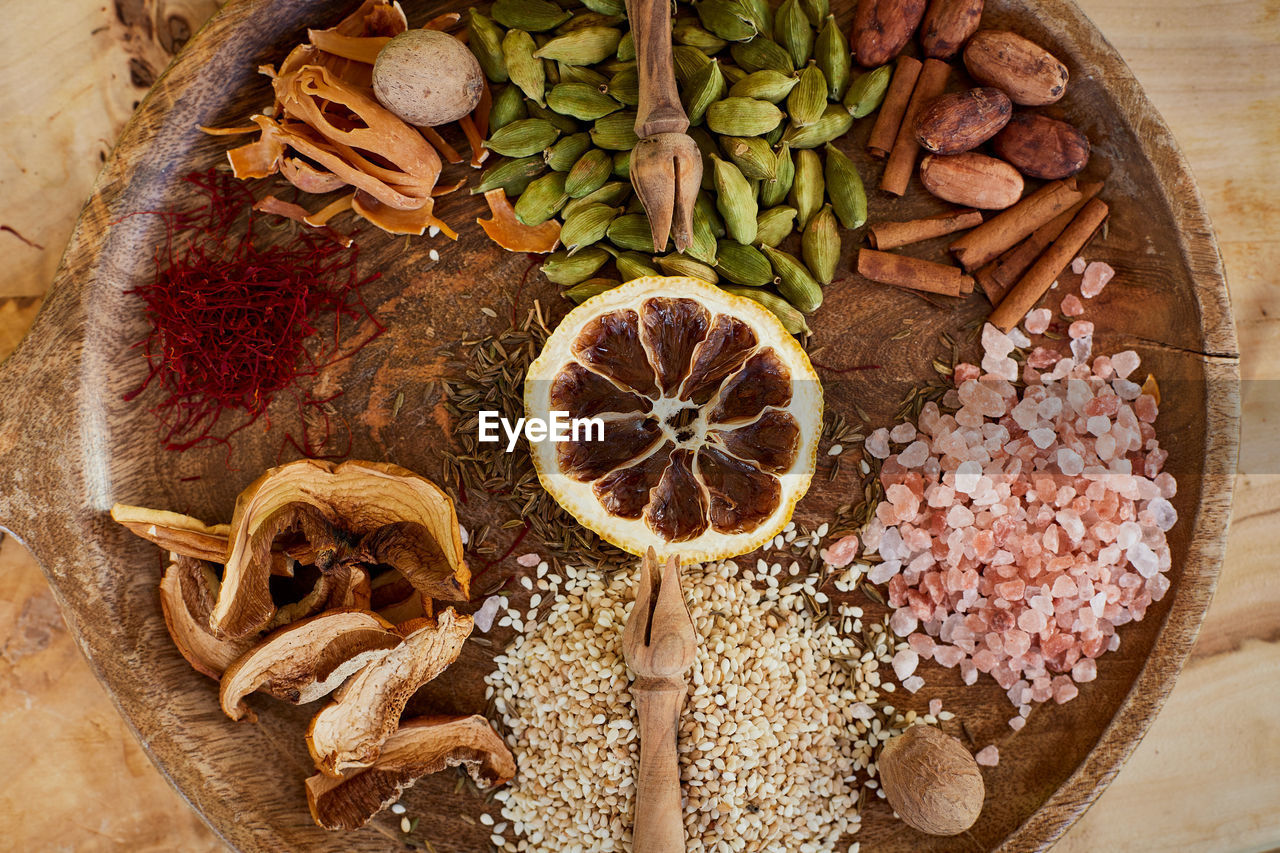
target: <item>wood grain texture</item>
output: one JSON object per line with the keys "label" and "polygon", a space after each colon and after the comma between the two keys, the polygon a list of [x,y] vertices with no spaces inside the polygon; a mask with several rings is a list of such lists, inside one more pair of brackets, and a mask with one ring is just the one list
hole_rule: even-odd
{"label": "wood grain texture", "polygon": [[[1261,199],[1276,191],[1273,169],[1226,192],[1214,178],[1239,173],[1240,162],[1261,162],[1274,157],[1275,112],[1239,111],[1241,100],[1276,91],[1275,62],[1262,61],[1277,42],[1275,4],[1215,4],[1207,22],[1203,7],[1186,2],[1157,7],[1127,2],[1104,5],[1095,1],[1085,5],[1136,66],[1189,152],[1221,234],[1245,347],[1245,375],[1274,378],[1280,342],[1264,285],[1277,259],[1273,246],[1249,240],[1275,208],[1235,205],[1239,189]],[[1280,838],[1271,790],[1241,777],[1223,745],[1239,743],[1223,727],[1199,728],[1192,714],[1198,703],[1179,703],[1180,689],[1119,781],[1063,844],[1070,849],[1129,849],[1125,844],[1146,835],[1186,849],[1264,847]],[[1251,663],[1275,659],[1275,644],[1250,643],[1250,638],[1276,639],[1280,594],[1270,564],[1275,551],[1262,534],[1280,503],[1280,494],[1265,477],[1242,476],[1236,517],[1249,519],[1236,527],[1219,596],[1196,651],[1213,655],[1193,662],[1191,672],[1206,671],[1206,693],[1213,693],[1215,672],[1227,673],[1233,656],[1249,650]],[[1231,75],[1212,98],[1200,97],[1197,89],[1210,88],[1190,60],[1232,51],[1240,43],[1250,61],[1225,70]],[[1217,746],[1197,755],[1196,774],[1186,773],[1186,752],[1161,750],[1158,739],[1172,736]],[[1260,756],[1277,756],[1274,722],[1255,714],[1261,731],[1247,742]],[[1209,785],[1233,806],[1220,821],[1205,819],[1200,804]],[[1242,701],[1274,706],[1274,678]],[[1254,410],[1265,416],[1267,408],[1246,395],[1246,455]],[[1160,87],[1151,84],[1167,75],[1177,79],[1161,103]],[[1152,57],[1146,69],[1133,59],[1129,44]],[[1107,803],[1125,790],[1124,808],[1107,811]],[[1234,120],[1242,131],[1224,138],[1220,130]],[[1240,75],[1254,75],[1240,90],[1232,88]],[[1164,14],[1173,20],[1163,28],[1150,26]],[[1085,842],[1072,842],[1085,827],[1091,829]],[[0,819],[16,819],[16,812],[3,812]],[[1239,535],[1247,524],[1253,534]],[[1204,163],[1212,174],[1206,181]]]}

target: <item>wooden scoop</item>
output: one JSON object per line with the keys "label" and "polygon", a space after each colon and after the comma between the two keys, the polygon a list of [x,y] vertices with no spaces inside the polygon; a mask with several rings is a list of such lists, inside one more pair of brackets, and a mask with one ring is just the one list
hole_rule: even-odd
{"label": "wooden scoop", "polygon": [[664,252],[670,234],[678,251],[685,251],[692,243],[692,212],[702,177],[702,157],[695,142],[686,133],[690,123],[679,98],[675,79],[671,39],[671,12],[669,0],[627,0],[626,5],[636,49],[639,81],[639,99],[635,130],[640,139],[631,154],[630,177],[649,219],[656,252]]}
{"label": "wooden scoop", "polygon": [[631,689],[640,724],[640,757],[633,842],[634,853],[683,853],[686,849],[677,749],[680,714],[688,691],[687,672],[695,660],[697,637],[681,592],[678,561],[673,555],[661,569],[651,547],[642,563],[635,604],[623,633],[623,655],[637,677]]}

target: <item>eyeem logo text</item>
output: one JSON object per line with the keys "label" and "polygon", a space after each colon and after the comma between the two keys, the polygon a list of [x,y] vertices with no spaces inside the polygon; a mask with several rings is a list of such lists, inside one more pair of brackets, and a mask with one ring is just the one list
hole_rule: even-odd
{"label": "eyeem logo text", "polygon": [[478,431],[478,441],[483,442],[500,442],[504,433],[506,438],[506,452],[513,452],[522,433],[531,442],[550,441],[554,443],[570,441],[577,442],[604,441],[604,421],[599,418],[570,418],[567,411],[550,411],[550,421],[539,418],[519,418],[513,423],[496,410],[483,410],[479,412]]}

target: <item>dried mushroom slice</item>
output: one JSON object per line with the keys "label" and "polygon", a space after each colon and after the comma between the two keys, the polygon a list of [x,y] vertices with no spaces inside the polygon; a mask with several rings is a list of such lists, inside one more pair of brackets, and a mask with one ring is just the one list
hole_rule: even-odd
{"label": "dried mushroom slice", "polygon": [[336,691],[333,701],[313,718],[306,736],[307,745],[318,770],[329,776],[339,776],[348,769],[370,766],[379,756],[383,743],[395,730],[406,703],[419,688],[439,675],[456,659],[473,626],[473,619],[447,608],[434,620],[424,620],[401,627],[405,640],[384,657],[360,670]]}
{"label": "dried mushroom slice", "polygon": [[209,588],[209,583],[217,583],[216,572],[212,564],[172,552],[159,586],[161,609],[168,632],[180,653],[196,671],[216,680],[221,677],[225,669],[257,642],[256,635],[231,640],[215,638],[207,629],[209,607],[217,593]]}
{"label": "dried mushroom slice", "polygon": [[[691,278],[640,278],[586,301],[562,320],[527,373],[525,392],[525,417],[548,420],[550,412],[592,413],[605,425],[603,442],[587,436],[568,441],[531,442],[532,456],[542,485],[581,523],[611,543],[639,555],[652,546],[662,558],[675,554],[686,562],[720,559],[753,551],[782,530],[812,477],[822,416],[821,387],[805,353],[771,313],[757,304]],[[636,412],[639,398],[647,398],[647,407]]]}
{"label": "dried mushroom slice", "polygon": [[111,518],[135,534],[169,551],[188,557],[221,564],[226,560],[230,527],[226,524],[208,525],[198,519],[182,514],[117,503],[112,507]]}
{"label": "dried mushroom slice", "polygon": [[274,630],[330,609],[343,608],[369,609],[370,599],[368,574],[362,567],[351,565],[342,565],[330,571],[319,574],[310,591],[299,600],[281,605],[268,623],[267,630]]}
{"label": "dried mushroom slice", "polygon": [[505,743],[482,715],[465,717],[434,717],[405,720],[385,742],[380,756],[370,767],[336,778],[322,774],[312,775],[306,782],[308,804],[316,824],[330,830],[353,830],[365,825],[372,817],[398,800],[402,792],[423,776],[461,765],[479,786],[488,787],[504,784],[514,777],[516,769],[514,758]]}
{"label": "dried mushroom slice", "polygon": [[448,496],[428,480],[404,468],[386,463],[351,461],[339,464],[313,460],[301,460],[267,471],[238,496],[231,526],[230,548],[223,579],[223,591],[210,618],[211,629],[232,638],[254,632],[269,622],[275,611],[268,584],[270,555],[277,544],[310,548],[320,568],[331,570],[342,564],[384,562],[401,571],[414,587],[427,596],[464,600],[468,597],[470,573],[466,566],[454,508]]}
{"label": "dried mushroom slice", "polygon": [[403,639],[391,623],[368,611],[343,609],[329,611],[276,630],[226,668],[221,680],[220,703],[223,711],[233,720],[257,718],[244,701],[244,697],[258,690],[293,704],[305,704],[326,696],[357,671],[379,660],[402,643]]}

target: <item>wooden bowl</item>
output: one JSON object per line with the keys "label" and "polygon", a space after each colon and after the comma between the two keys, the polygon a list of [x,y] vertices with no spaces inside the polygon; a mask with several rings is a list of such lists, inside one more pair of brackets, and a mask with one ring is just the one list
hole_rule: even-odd
{"label": "wooden bowl", "polygon": [[[330,834],[313,826],[301,782],[311,770],[302,735],[313,709],[255,700],[259,723],[232,723],[218,709],[215,684],[192,671],[169,641],[158,606],[159,553],[109,520],[114,501],[182,510],[212,521],[229,519],[234,494],[280,457],[283,433],[297,422],[288,399],[273,408],[271,433],[255,427],[238,435],[229,456],[221,447],[178,454],[162,451],[146,401],[121,400],[146,375],[143,358],[129,346],[146,334],[140,306],[127,291],[153,274],[152,251],[162,237],[159,218],[126,214],[170,207],[184,200],[183,174],[218,163],[227,140],[200,134],[196,125],[233,125],[267,99],[258,64],[279,61],[310,26],[326,26],[351,5],[329,0],[232,0],[188,46],[147,96],[97,181],[32,334],[2,369],[4,394],[0,401],[0,520],[34,551],[90,664],[157,765],[221,837],[239,850],[386,850],[400,845],[396,821],[384,815],[360,833]],[[990,794],[982,818],[967,837],[930,840],[906,828],[873,798],[859,836],[867,850],[1045,849],[1079,816],[1119,770],[1173,686],[1211,598],[1223,553],[1237,449],[1238,379],[1236,344],[1219,254],[1193,179],[1168,131],[1115,51],[1069,0],[990,1],[985,26],[1012,26],[1066,61],[1073,80],[1060,112],[1086,130],[1095,146],[1094,163],[1108,167],[1109,233],[1086,251],[1118,269],[1116,281],[1089,308],[1100,353],[1135,347],[1165,391],[1158,429],[1178,483],[1172,592],[1139,623],[1121,628],[1121,649],[1102,658],[1097,681],[1083,686],[1077,702],[1038,708],[1017,736],[1005,724],[1014,711],[990,678],[964,689],[953,672],[927,666],[928,692],[965,719],[976,746],[999,743],[1003,761],[986,774]],[[365,267],[384,271],[367,295],[390,331],[328,376],[346,392],[334,405],[351,429],[354,457],[389,459],[434,477],[450,433],[434,383],[458,342],[493,322],[479,311],[488,304],[510,313],[510,294],[529,269],[529,259],[500,252],[471,223],[483,207],[476,196],[446,196],[437,212],[464,232],[461,241],[393,239],[366,231],[361,240]],[[905,388],[930,377],[936,334],[976,323],[990,308],[979,295],[945,311],[903,292],[852,279],[832,286],[814,324],[829,409],[849,413],[859,403],[877,423],[888,423]],[[443,774],[421,781],[405,798],[438,852],[489,850],[486,829],[458,818],[479,809],[473,794],[455,791],[455,775]],[[470,643],[461,661],[414,702],[441,711],[470,712],[484,707],[482,676],[494,651]],[[873,199],[872,219],[904,219],[940,208],[915,185],[903,200]],[[816,485],[798,516],[816,524],[828,515],[852,481]],[[870,177],[880,171],[863,156],[867,121],[842,143]],[[538,296],[559,315],[565,306],[552,287],[529,283],[519,304]],[[892,340],[906,318],[913,321],[906,338]],[[417,21],[446,8],[415,8]],[[432,245],[442,250],[438,264],[426,260]],[[474,524],[478,501],[461,510]],[[846,239],[845,269],[855,246]],[[876,370],[838,371],[871,363]]]}

